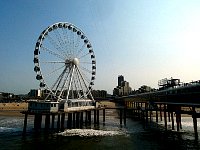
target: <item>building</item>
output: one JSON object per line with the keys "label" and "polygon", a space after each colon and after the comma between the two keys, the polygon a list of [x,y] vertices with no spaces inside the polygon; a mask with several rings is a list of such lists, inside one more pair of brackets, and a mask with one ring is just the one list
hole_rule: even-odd
{"label": "building", "polygon": [[39,89],[31,89],[29,93],[28,94],[29,97],[33,98],[37,98],[42,96],[42,91]]}
{"label": "building", "polygon": [[131,94],[132,90],[130,86],[129,87],[129,82],[128,82],[124,80],[124,76],[120,75],[118,77],[118,85],[115,89],[114,87],[113,94],[115,96],[125,96]]}
{"label": "building", "polygon": [[124,76],[120,75],[118,77],[118,86],[122,86],[122,82],[124,82]]}
{"label": "building", "polygon": [[92,94],[93,98],[96,98],[94,99],[99,98],[106,98],[107,96],[107,91],[103,90],[92,90]]}

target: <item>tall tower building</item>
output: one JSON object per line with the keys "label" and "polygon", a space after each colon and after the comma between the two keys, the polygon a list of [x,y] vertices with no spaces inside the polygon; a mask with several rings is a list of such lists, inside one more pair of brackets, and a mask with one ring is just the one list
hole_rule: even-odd
{"label": "tall tower building", "polygon": [[124,76],[120,75],[118,77],[118,86],[122,86],[122,84],[124,81]]}
{"label": "tall tower building", "polygon": [[129,95],[130,94],[132,90],[130,86],[129,88],[129,82],[128,82],[124,80],[124,76],[120,75],[118,77],[118,86],[115,86],[117,87],[113,89],[113,95],[122,96]]}

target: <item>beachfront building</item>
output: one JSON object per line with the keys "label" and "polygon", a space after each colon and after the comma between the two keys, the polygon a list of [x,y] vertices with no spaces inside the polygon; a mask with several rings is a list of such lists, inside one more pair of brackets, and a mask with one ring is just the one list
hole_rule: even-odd
{"label": "beachfront building", "polygon": [[114,87],[113,94],[115,96],[126,96],[130,94],[131,94],[132,90],[133,89],[129,86],[129,82],[128,82],[124,80],[124,76],[120,75],[118,77],[118,85],[115,89]]}

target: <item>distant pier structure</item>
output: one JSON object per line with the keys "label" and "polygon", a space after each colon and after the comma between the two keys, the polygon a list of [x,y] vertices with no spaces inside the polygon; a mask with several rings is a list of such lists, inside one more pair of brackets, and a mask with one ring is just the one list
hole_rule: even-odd
{"label": "distant pier structure", "polygon": [[[176,79],[170,78],[172,79],[166,79],[159,81],[159,83],[160,89],[156,91],[137,94],[133,95],[125,96],[121,98],[124,102],[128,112],[133,116],[140,118],[144,123],[144,125],[151,121],[152,119],[152,114],[154,113],[156,120],[154,121],[158,122],[160,117],[161,122],[164,118],[164,126],[167,131],[167,125],[170,121],[172,129],[173,130],[181,131],[179,130],[182,129],[181,119],[183,114],[185,114],[192,117],[195,136],[195,138],[198,138],[197,125],[197,118],[200,118],[200,113],[198,110],[200,107],[200,81],[195,81],[188,83],[182,84],[180,83],[180,79]],[[176,129],[175,127],[176,124]]]}

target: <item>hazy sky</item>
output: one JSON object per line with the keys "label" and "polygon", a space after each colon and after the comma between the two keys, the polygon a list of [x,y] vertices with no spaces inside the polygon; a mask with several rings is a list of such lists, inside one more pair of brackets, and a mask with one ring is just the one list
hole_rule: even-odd
{"label": "hazy sky", "polygon": [[133,89],[137,89],[142,85],[148,85],[157,89],[158,80],[171,77],[180,78],[182,82],[187,82],[200,79],[200,15],[200,0],[104,0],[25,0],[0,0],[0,16],[1,20],[0,25],[0,91],[5,92],[12,92],[16,94],[23,94],[28,93],[30,89],[39,88],[39,84],[35,77],[33,58],[33,53],[36,41],[42,31],[48,26],[57,22],[69,22],[74,24],[81,29],[87,36],[92,44],[96,56],[97,66],[97,72],[94,89],[104,89],[111,93],[113,89],[117,84],[117,79],[118,75],[123,75]]}

